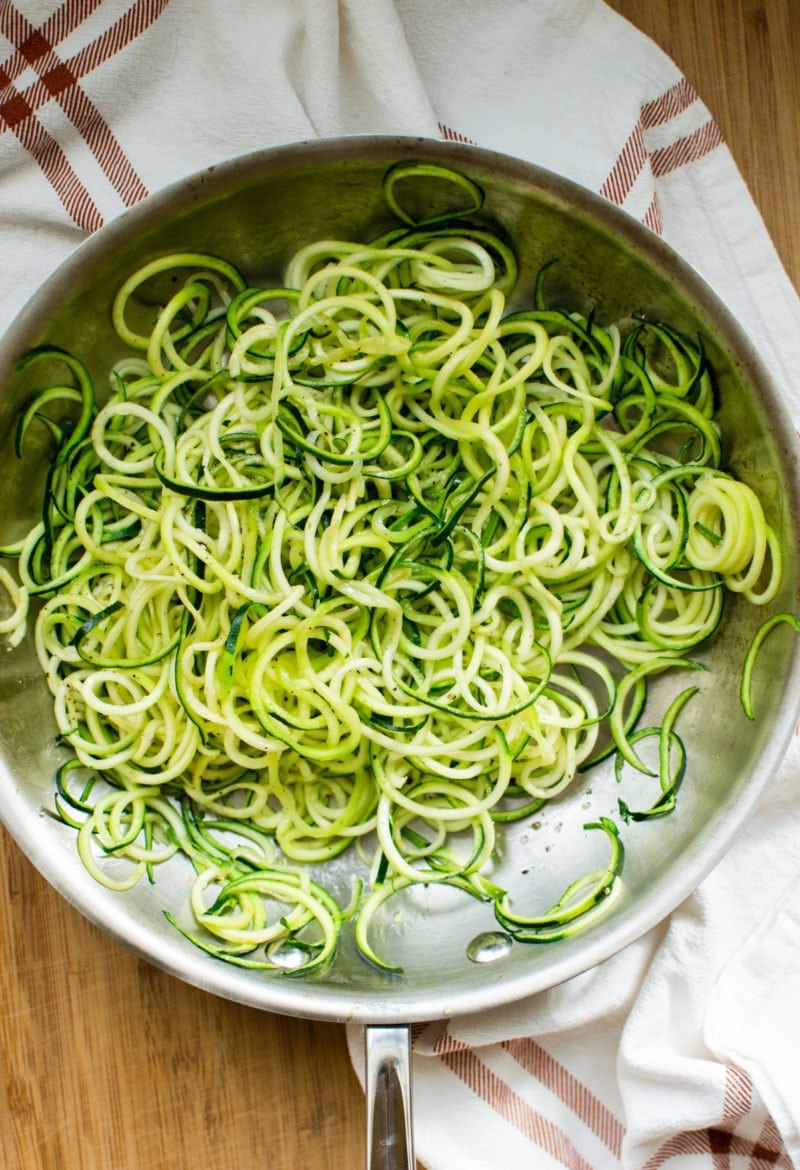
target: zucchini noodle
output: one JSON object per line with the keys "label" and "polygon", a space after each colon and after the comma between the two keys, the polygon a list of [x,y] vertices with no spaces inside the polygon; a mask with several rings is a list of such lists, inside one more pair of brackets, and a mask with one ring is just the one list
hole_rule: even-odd
{"label": "zucchini noodle", "polygon": [[[620,812],[629,821],[672,810],[686,764],[676,718],[697,687],[683,691],[660,727],[635,730],[649,677],[679,667],[698,668],[690,654],[719,626],[727,590],[763,606],[778,592],[781,550],[754,492],[722,469],[711,376],[701,345],[663,323],[634,318],[617,327],[545,304],[541,278],[530,307],[507,311],[518,274],[513,250],[493,227],[474,221],[483,197],[473,181],[438,167],[402,165],[386,175],[385,198],[402,224],[372,243],[316,240],[291,257],[280,286],[252,286],[229,261],[197,251],[162,256],[132,273],[115,296],[111,315],[123,353],[98,400],[83,362],[50,346],[22,361],[56,373],[24,406],[16,434],[18,454],[33,427],[46,428],[54,449],[40,519],[20,543],[1,550],[17,561],[19,583],[0,569],[0,585],[12,604],[0,627],[14,645],[24,638],[30,599],[39,598],[34,646],[53,695],[57,730],[71,757],[57,775],[56,813],[78,831],[80,857],[98,880],[123,890],[179,853],[197,869],[190,927],[175,925],[210,953],[244,966],[308,972],[329,963],[348,917],[363,956],[383,967],[367,937],[369,922],[390,895],[415,884],[446,883],[493,904],[500,924],[524,942],[562,938],[592,920],[618,888],[624,854],[613,820],[596,822],[611,844],[610,865],[577,877],[555,905],[534,916],[520,916],[490,878],[499,826],[530,814],[605,755],[651,776],[635,746],[651,735],[658,740],[661,795],[653,808]],[[370,887],[343,909],[309,870],[354,847],[367,863]],[[439,182],[454,210],[415,211],[416,180]]]}

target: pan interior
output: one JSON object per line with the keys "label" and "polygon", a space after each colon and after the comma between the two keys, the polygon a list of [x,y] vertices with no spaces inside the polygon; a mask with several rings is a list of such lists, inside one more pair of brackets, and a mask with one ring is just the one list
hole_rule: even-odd
{"label": "pan interior", "polygon": [[[216,252],[235,262],[254,283],[279,276],[286,258],[302,243],[325,237],[368,240],[388,225],[380,193],[385,168],[403,158],[426,158],[464,170],[486,190],[485,215],[504,226],[523,260],[520,298],[523,302],[542,263],[557,257],[557,292],[608,322],[637,309],[704,337],[717,377],[727,464],[766,500],[785,551],[785,588],[769,612],[794,608],[793,582],[798,578],[796,442],[768,378],[732,319],[698,277],[647,230],[602,201],[541,170],[472,148],[404,139],[355,139],[293,146],[250,156],[189,179],[141,205],[91,239],[54,275],[21,316],[0,347],[0,428],[6,455],[0,491],[0,541],[9,542],[33,519],[43,469],[15,459],[11,444],[14,417],[30,385],[12,371],[27,348],[48,341],[67,347],[84,359],[99,382],[120,351],[108,318],[111,296],[130,270],[159,253],[184,249]],[[621,827],[627,857],[622,895],[598,924],[574,938],[545,946],[481,947],[475,940],[496,929],[491,909],[451,890],[419,889],[390,902],[377,930],[377,946],[404,974],[386,975],[364,963],[346,931],[335,962],[325,974],[302,979],[230,968],[197,950],[164,921],[165,908],[184,921],[191,870],[177,860],[163,867],[154,884],[117,894],[96,886],[77,858],[73,832],[48,817],[59,754],[50,702],[31,645],[0,656],[0,815],[22,848],[50,882],[95,923],[154,963],[196,985],[254,1006],[323,1018],[394,1022],[472,1011],[545,989],[608,957],[659,921],[693,889],[730,844],[777,767],[794,722],[793,703],[800,679],[796,639],[779,630],[770,642],[769,669],[756,678],[756,721],[750,724],[739,708],[737,689],[744,652],[764,613],[731,601],[718,635],[700,656],[709,669],[682,725],[690,762],[676,813],[662,820]],[[504,832],[495,875],[529,908],[548,906],[573,878],[604,858],[603,836],[582,827],[604,815],[617,819],[618,788],[609,765],[577,778],[568,794]],[[326,885],[346,903],[359,861],[346,855],[318,870]],[[685,682],[663,679],[651,692],[656,714]]]}

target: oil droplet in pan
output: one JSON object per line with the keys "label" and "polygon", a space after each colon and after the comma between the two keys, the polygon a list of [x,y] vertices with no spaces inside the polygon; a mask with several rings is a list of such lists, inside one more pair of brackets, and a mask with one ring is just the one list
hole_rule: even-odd
{"label": "oil droplet in pan", "polygon": [[513,938],[504,932],[492,931],[479,934],[472,939],[466,949],[467,957],[472,961],[478,963],[488,963],[495,962],[506,957],[511,951],[513,944]]}
{"label": "oil droplet in pan", "polygon": [[269,947],[267,952],[269,960],[277,967],[287,970],[296,970],[308,962],[308,953],[305,949],[298,946],[294,946],[282,940]]}

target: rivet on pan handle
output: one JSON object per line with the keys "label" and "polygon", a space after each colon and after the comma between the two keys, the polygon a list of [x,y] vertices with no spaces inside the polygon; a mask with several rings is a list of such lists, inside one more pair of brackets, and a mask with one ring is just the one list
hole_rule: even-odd
{"label": "rivet on pan handle", "polygon": [[409,1029],[404,1026],[368,1026],[365,1033],[366,1147],[366,1170],[415,1170],[411,1105],[411,1070]]}

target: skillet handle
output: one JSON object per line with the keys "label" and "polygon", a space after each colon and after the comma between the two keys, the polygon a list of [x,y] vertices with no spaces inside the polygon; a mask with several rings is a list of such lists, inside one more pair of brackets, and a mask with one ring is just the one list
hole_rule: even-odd
{"label": "skillet handle", "polygon": [[366,1150],[366,1170],[414,1170],[413,1134],[412,1130],[410,1036],[408,1026],[368,1026],[365,1031]]}

